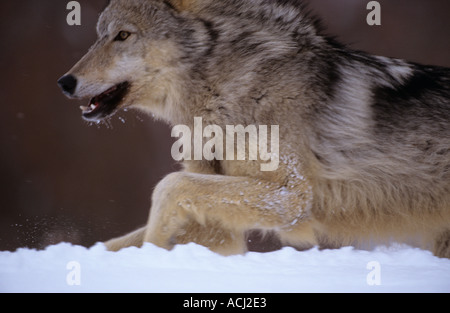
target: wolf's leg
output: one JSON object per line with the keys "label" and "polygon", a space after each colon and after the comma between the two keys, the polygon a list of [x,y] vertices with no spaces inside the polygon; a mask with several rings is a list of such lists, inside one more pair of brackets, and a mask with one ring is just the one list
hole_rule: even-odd
{"label": "wolf's leg", "polygon": [[297,244],[303,240],[310,243],[314,237],[308,210],[312,196],[309,186],[306,182],[292,186],[282,186],[278,184],[246,177],[236,177],[216,175],[209,175],[179,172],[168,176],[158,184],[153,194],[153,203],[144,240],[165,248],[170,249],[176,244],[192,241],[207,246],[212,250],[224,254],[238,254],[246,251],[245,232],[254,229],[274,231],[279,234],[282,241]]}
{"label": "wolf's leg", "polygon": [[449,258],[450,260],[450,230],[445,230],[447,231],[442,232],[436,239],[433,251],[436,256],[443,258]]}
{"label": "wolf's leg", "polygon": [[144,240],[144,236],[146,229],[145,227],[142,228],[137,230],[125,236],[118,238],[112,239],[104,243],[108,250],[111,251],[118,251],[124,248],[135,246],[136,247],[141,247],[143,244]]}

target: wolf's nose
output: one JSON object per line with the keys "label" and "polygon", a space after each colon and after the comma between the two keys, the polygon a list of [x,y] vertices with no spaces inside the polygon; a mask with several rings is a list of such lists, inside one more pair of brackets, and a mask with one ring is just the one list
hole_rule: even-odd
{"label": "wolf's nose", "polygon": [[65,75],[58,80],[58,84],[60,88],[61,88],[63,92],[69,95],[73,95],[77,85],[77,79],[72,75]]}

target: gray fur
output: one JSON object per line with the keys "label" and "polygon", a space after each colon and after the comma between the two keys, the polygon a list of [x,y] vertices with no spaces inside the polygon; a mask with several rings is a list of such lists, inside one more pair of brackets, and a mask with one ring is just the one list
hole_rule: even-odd
{"label": "gray fur", "polygon": [[[125,80],[132,86],[120,107],[135,107],[151,113],[173,125],[180,124],[192,125],[194,116],[201,116],[206,124],[227,125],[280,125],[280,169],[273,173],[258,172],[258,163],[233,161],[211,162],[203,161],[185,162],[185,171],[171,175],[160,183],[154,193],[149,225],[131,236],[111,241],[109,247],[116,250],[129,244],[139,245],[146,240],[170,249],[175,243],[195,241],[225,254],[243,252],[245,233],[252,229],[275,232],[283,245],[306,246],[312,245],[339,246],[375,238],[403,240],[412,236],[421,236],[427,246],[440,256],[449,257],[450,199],[450,70],[442,67],[424,66],[401,60],[374,56],[351,50],[324,35],[318,22],[296,0],[171,0],[135,0],[127,1],[113,0],[100,18],[98,26],[99,41],[70,73],[81,81],[73,97],[92,97]],[[120,44],[112,41],[118,31],[131,29],[133,36]],[[242,192],[249,203],[237,205]],[[167,217],[177,215],[177,223]]]}

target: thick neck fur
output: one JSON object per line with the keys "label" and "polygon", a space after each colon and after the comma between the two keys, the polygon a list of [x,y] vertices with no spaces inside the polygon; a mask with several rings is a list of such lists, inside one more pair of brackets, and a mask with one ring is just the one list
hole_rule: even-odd
{"label": "thick neck fur", "polygon": [[[216,124],[252,124],[265,123],[269,121],[259,120],[256,112],[248,112],[255,106],[245,105],[249,102],[279,102],[283,100],[271,97],[272,91],[283,92],[287,98],[297,98],[318,83],[326,85],[328,67],[335,66],[330,63],[324,50],[328,48],[328,40],[320,34],[320,27],[318,22],[307,14],[305,9],[298,5],[297,1],[279,1],[275,7],[271,4],[267,5],[263,0],[245,1],[235,0],[231,6],[229,1],[199,1],[195,12],[186,12],[182,14],[184,20],[183,31],[179,38],[179,46],[183,49],[186,72],[180,73],[179,82],[175,88],[180,92],[175,101],[181,101],[186,114],[169,114],[171,124],[178,123],[184,118],[191,120],[193,116],[200,116]],[[325,71],[317,77],[311,77],[307,74],[311,66],[322,66]],[[295,82],[289,86],[278,85],[280,75],[290,75]],[[227,114],[228,109],[241,114]],[[261,90],[261,81],[267,90]],[[306,74],[301,76],[297,75],[300,71]],[[180,105],[174,105],[179,111]]]}

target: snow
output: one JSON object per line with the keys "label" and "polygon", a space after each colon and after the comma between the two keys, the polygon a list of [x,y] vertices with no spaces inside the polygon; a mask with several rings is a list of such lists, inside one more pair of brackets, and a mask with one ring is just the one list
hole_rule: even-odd
{"label": "snow", "polygon": [[244,255],[225,257],[216,254],[203,247],[193,244],[175,247],[171,252],[146,243],[143,248],[128,248],[116,253],[106,251],[104,245],[98,244],[89,249],[83,247],[62,243],[40,251],[25,249],[20,249],[15,252],[0,252],[0,292],[123,292],[194,293],[270,293],[313,292],[450,292],[450,260],[434,257],[430,252],[403,245],[395,245],[388,247],[379,247],[371,251],[359,250],[350,247],[337,250],[327,250],[321,251],[317,249],[301,252],[288,248],[270,253],[248,253]]}

